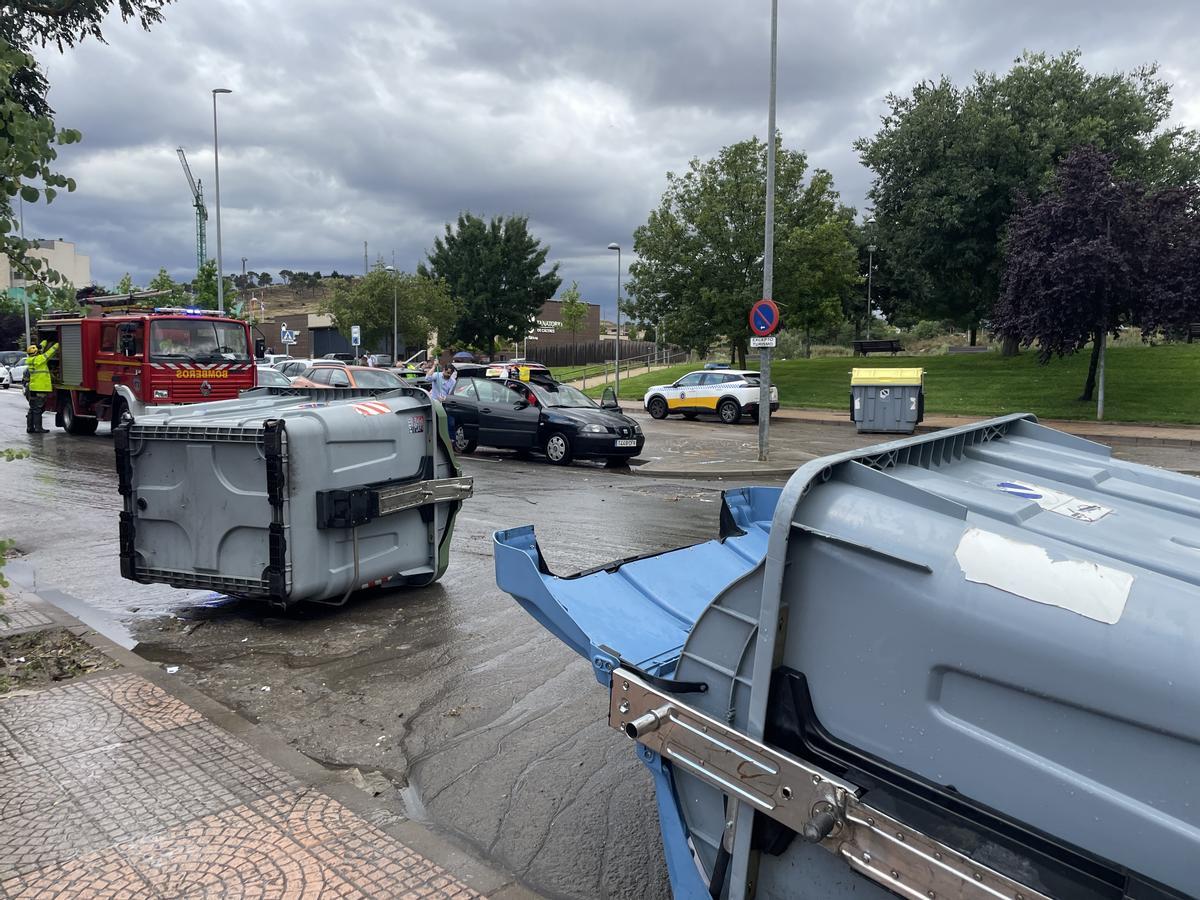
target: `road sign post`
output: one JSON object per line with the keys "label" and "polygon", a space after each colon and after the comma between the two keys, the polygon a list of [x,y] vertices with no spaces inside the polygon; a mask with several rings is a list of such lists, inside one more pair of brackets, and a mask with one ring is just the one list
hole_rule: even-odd
{"label": "road sign post", "polygon": [[759,461],[766,461],[768,457],[768,447],[770,411],[770,376],[771,351],[776,345],[775,332],[779,326],[780,316],[778,306],[770,299],[765,298],[753,304],[749,316],[749,324],[753,335],[750,339],[750,347],[760,349],[760,382],[758,419]]}
{"label": "road sign post", "polygon": [[355,361],[357,362],[359,355],[358,349],[361,345],[361,329],[359,325],[351,325],[351,344],[355,349]]}

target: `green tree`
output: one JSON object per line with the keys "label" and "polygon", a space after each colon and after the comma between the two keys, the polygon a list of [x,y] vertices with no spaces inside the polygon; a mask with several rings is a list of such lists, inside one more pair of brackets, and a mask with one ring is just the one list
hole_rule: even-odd
{"label": "green tree", "polygon": [[785,237],[781,253],[776,263],[775,300],[780,307],[782,320],[788,323],[789,328],[801,331],[804,336],[804,356],[811,356],[812,333],[831,329],[843,320],[843,305],[850,298],[857,296],[857,288],[863,279],[859,272],[857,248],[849,236],[849,222],[832,217],[827,220],[793,227]]}
{"label": "green tree", "polygon": [[175,305],[185,302],[183,286],[175,282],[164,267],[160,267],[158,272],[148,285],[148,291],[165,291],[169,293],[159,301],[155,300],[158,305]]}
{"label": "green tree", "polygon": [[572,363],[576,363],[577,347],[577,334],[586,322],[588,313],[588,306],[581,298],[577,282],[573,281],[570,287],[562,292],[560,299],[562,326],[572,335]]}
{"label": "green tree", "polygon": [[514,343],[528,334],[542,305],[553,296],[561,283],[556,263],[543,272],[549,250],[530,234],[526,216],[495,217],[488,221],[469,213],[461,213],[454,224],[446,224],[444,235],[437,237],[426,261],[418,267],[418,272],[427,277],[444,280],[459,310],[459,319],[452,338],[459,343],[487,350],[489,356],[494,355],[497,338],[504,343]]}
{"label": "green tree", "polygon": [[377,265],[369,274],[353,281],[340,280],[335,283],[331,295],[321,306],[322,312],[331,315],[338,330],[349,338],[351,325],[360,325],[364,346],[375,348],[390,344],[393,331],[393,307],[394,301],[400,339],[427,344],[432,334],[445,335],[453,328],[457,318],[457,311],[445,283],[421,275],[399,272],[389,272]]}
{"label": "green tree", "polygon": [[[217,289],[217,272],[215,259],[208,259],[202,266],[192,284],[192,301],[195,306],[207,309],[216,309],[218,304]],[[238,296],[238,290],[232,278],[225,275],[223,287],[224,297],[227,308],[231,308]]]}
{"label": "green tree", "polygon": [[[634,233],[634,248],[639,258],[630,266],[629,300],[622,308],[638,321],[663,322],[672,343],[705,353],[721,336],[727,336],[739,361],[744,364],[750,306],[761,297],[763,236],[765,228],[766,144],[755,137],[723,148],[715,158],[705,161],[693,158],[685,174],[667,173],[667,187],[660,204]],[[777,144],[775,258],[780,260],[787,237],[797,227],[812,226],[831,219],[849,223],[854,213],[840,203],[829,172],[817,169],[806,182],[807,160],[803,152],[784,149],[781,138]]]}
{"label": "green tree", "polygon": [[[1117,175],[1132,176],[1150,186],[1182,185],[1195,181],[1200,170],[1200,142],[1195,132],[1165,126],[1171,111],[1170,87],[1151,65],[1126,73],[1095,75],[1083,69],[1078,50],[1055,57],[1026,52],[1004,76],[979,72],[968,87],[957,87],[947,78],[918,84],[908,96],[890,95],[879,133],[854,143],[864,164],[876,175],[869,196],[874,208],[878,253],[893,280],[882,294],[882,305],[892,298],[905,301],[911,318],[948,319],[972,331],[987,320],[999,292],[1003,236],[1017,193],[1036,198],[1050,184],[1057,164],[1075,147],[1086,144],[1115,154]],[[896,309],[882,306],[889,318]]]}
{"label": "green tree", "polygon": [[115,288],[116,295],[127,295],[139,289],[134,284],[130,273],[126,272],[119,281]]}
{"label": "green tree", "polygon": [[78,130],[57,128],[45,96],[50,86],[31,52],[36,47],[54,44],[61,52],[90,36],[103,42],[101,24],[112,9],[119,10],[122,20],[137,19],[145,29],[162,20],[162,9],[170,0],[45,0],[41,2],[6,2],[0,9],[0,253],[9,257],[15,275],[35,284],[58,285],[62,277],[48,268],[44,260],[27,255],[32,243],[20,238],[12,200],[19,194],[24,203],[52,202],[61,190],[74,191],[74,180],[56,171],[57,146],[74,143],[82,139]]}
{"label": "green tree", "polygon": [[[35,102],[20,85],[21,75],[38,72],[33,58],[0,35],[0,253],[8,257],[15,276],[31,282],[58,284],[62,277],[48,268],[44,260],[27,255],[34,243],[20,238],[18,216],[13,200],[19,195],[23,203],[52,202],[60,190],[74,191],[76,182],[55,170],[56,147],[77,142],[81,137],[78,131],[57,128],[45,104]],[[0,20],[8,16],[7,5]],[[7,22],[0,33],[8,29]]]}

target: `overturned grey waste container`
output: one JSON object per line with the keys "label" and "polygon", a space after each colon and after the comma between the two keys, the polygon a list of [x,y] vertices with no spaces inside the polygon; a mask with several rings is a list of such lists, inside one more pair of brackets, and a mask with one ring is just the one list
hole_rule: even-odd
{"label": "overturned grey waste container", "polygon": [[[1031,416],[1013,415],[811,460],[783,488],[743,487],[724,492],[719,538],[648,557],[622,546],[623,559],[563,578],[551,573],[531,525],[495,533],[496,579],[548,630],[587,659],[608,694],[607,723],[637,742],[630,749],[654,777],[665,858],[675,898],[771,898],[775,900],[1182,900],[1200,891],[1200,479],[1113,458],[1108,448],[1037,424]],[[633,795],[646,783],[631,777],[617,789]],[[610,852],[637,854],[617,836]]]}
{"label": "overturned grey waste container", "polygon": [[436,581],[447,568],[453,522],[462,500],[471,495],[471,479],[463,477],[452,451],[442,407],[417,387],[392,390],[263,388],[245,393],[236,400],[154,409],[120,424],[114,432],[119,485],[124,507],[120,517],[121,575],[134,581],[210,590],[285,606],[303,600],[342,604],[354,590],[383,584],[419,586]]}
{"label": "overturned grey waste container", "polygon": [[923,368],[856,368],[852,370],[851,389],[851,417],[860,433],[887,433],[912,434],[924,416]]}

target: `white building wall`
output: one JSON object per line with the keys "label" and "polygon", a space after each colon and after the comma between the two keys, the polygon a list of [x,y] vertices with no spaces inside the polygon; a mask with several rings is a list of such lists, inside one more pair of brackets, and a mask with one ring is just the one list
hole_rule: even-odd
{"label": "white building wall", "polygon": [[[44,259],[52,269],[58,272],[76,289],[89,285],[92,281],[90,263],[90,257],[77,253],[75,243],[61,240],[38,240],[35,247],[28,252],[29,256]],[[6,290],[12,287],[21,287],[24,283],[19,279],[14,280],[10,263],[7,257],[0,257],[0,290]]]}

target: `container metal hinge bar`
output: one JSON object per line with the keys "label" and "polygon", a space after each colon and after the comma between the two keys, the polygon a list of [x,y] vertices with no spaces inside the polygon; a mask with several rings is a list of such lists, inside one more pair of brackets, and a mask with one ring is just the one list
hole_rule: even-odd
{"label": "container metal hinge bar", "polygon": [[472,495],[474,480],[470,477],[454,477],[414,482],[378,485],[328,491],[319,491],[316,495],[318,528],[347,528],[364,524],[374,519],[407,510],[444,502],[462,501]]}
{"label": "container metal hinge bar", "polygon": [[1053,900],[1047,895],[1006,876],[876,810],[860,798],[859,788],[821,769],[760,742],[680,702],[677,696],[657,689],[626,668],[617,668],[611,676],[609,724],[674,765],[796,832],[800,839],[823,846],[864,876],[905,897],[920,900],[933,897],[964,900]]}

